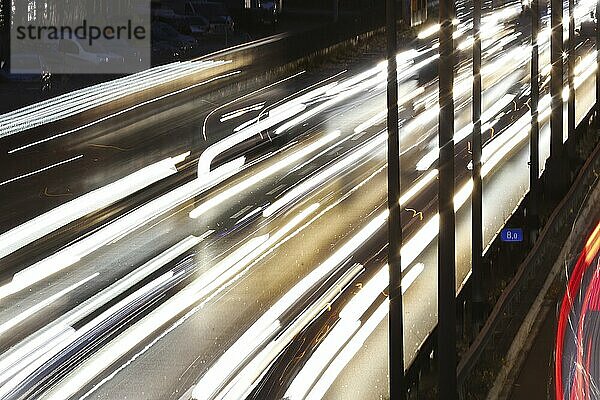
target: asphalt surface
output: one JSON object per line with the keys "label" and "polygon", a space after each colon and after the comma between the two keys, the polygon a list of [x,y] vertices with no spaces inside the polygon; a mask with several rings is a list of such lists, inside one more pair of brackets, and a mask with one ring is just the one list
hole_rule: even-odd
{"label": "asphalt surface", "polygon": [[[0,281],[0,398],[102,398],[121,399],[214,398],[220,393],[227,398],[378,398],[387,393],[387,359],[384,264],[386,184],[384,119],[372,117],[385,110],[385,69],[377,55],[364,55],[341,67],[338,63],[295,75],[256,92],[239,94],[218,104],[207,103],[199,92],[185,93],[59,137],[64,121],[5,137],[0,146],[7,155],[0,177],[4,203],[0,223],[4,245]],[[432,38],[422,38],[401,55],[402,186],[405,234],[405,350],[408,365],[436,322],[436,243],[435,154],[429,164],[421,159],[436,148],[437,84],[427,78],[435,68]],[[518,24],[519,4],[511,4],[490,17],[484,75],[484,109],[494,110],[484,121],[488,171],[484,183],[485,238],[488,243],[528,191],[527,105],[528,57],[525,47],[527,26]],[[469,140],[456,138],[458,290],[470,269]],[[457,134],[471,121],[468,47],[464,47],[455,86]],[[53,222],[61,226],[37,239],[28,234],[8,247],[22,224],[63,204]],[[584,65],[577,94],[579,120],[595,102],[593,76]],[[143,176],[149,185],[132,193],[137,178],[102,191],[105,186],[162,160],[164,166]],[[549,149],[548,128],[543,127],[540,149],[544,161]],[[86,213],[61,225],[61,219],[81,208]],[[92,190],[100,190],[84,202],[76,199]],[[102,207],[102,197],[122,196]],[[588,54],[593,44],[582,43],[581,55]],[[43,222],[28,225],[32,232]]]}

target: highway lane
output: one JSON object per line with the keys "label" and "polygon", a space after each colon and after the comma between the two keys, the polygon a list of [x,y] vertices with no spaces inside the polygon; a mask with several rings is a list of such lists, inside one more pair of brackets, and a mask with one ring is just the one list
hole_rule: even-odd
{"label": "highway lane", "polygon": [[[277,265],[282,265],[281,261],[280,263],[279,261],[276,265],[279,264]],[[244,207],[248,206],[246,204],[242,203],[244,206]],[[381,188],[381,185],[378,185],[379,188]],[[331,224],[327,225],[323,225],[325,226],[329,226]],[[296,179],[298,178],[294,177],[292,178]],[[348,226],[346,225],[340,225],[343,226]],[[302,247],[300,246],[294,246],[297,247]],[[326,231],[324,229],[321,230]],[[271,269],[276,269],[274,268],[273,268]],[[283,264],[283,266],[284,265],[286,264]],[[295,259],[294,257],[293,259]],[[251,317],[250,319],[252,319]],[[468,119],[468,118],[467,117],[467,119]],[[309,172],[310,172],[310,171],[309,170]],[[177,226],[178,226],[178,225],[177,224]],[[313,263],[313,265],[314,265],[314,264]],[[217,315],[218,315],[218,314],[217,313]],[[128,369],[129,369],[129,368],[128,367]],[[139,376],[139,375],[138,374],[138,376]],[[160,385],[160,384],[159,383],[159,385]]]}
{"label": "highway lane", "polygon": [[[331,384],[323,398],[330,399],[346,398],[351,395],[366,399],[376,399],[390,394],[387,384],[388,365],[387,352],[387,317],[383,317],[351,361],[339,368],[339,374]],[[518,205],[529,188],[528,173],[529,149],[525,141],[517,153],[509,160],[489,179],[484,179],[484,243],[490,243]],[[421,301],[424,292],[435,290],[437,279],[437,243],[433,242],[414,262],[423,264],[425,268],[420,277],[406,292],[404,301],[407,308],[405,315],[405,347],[409,352],[407,356],[409,361],[424,339],[422,329],[433,329],[436,318],[437,306],[435,298],[428,298],[427,302]],[[470,270],[470,208],[468,202],[457,214],[457,291],[461,287]],[[593,75],[578,89],[576,117],[579,123],[589,108],[595,102],[594,89],[595,81]],[[541,127],[540,156],[540,171],[544,168],[545,161],[549,155],[549,126],[546,124]],[[423,316],[428,316],[432,322],[423,324]],[[566,106],[564,112],[566,117]]]}

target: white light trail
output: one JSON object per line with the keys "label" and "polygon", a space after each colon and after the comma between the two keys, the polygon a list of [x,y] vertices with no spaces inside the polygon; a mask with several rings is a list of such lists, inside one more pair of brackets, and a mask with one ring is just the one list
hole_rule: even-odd
{"label": "white light trail", "polygon": [[332,177],[350,167],[356,163],[362,158],[370,154],[376,154],[375,149],[384,150],[387,139],[385,135],[380,135],[350,154],[350,155],[335,163],[321,172],[311,177],[305,181],[297,185],[291,190],[266,208],[263,212],[263,217],[269,217],[289,203],[303,194],[317,187],[325,182]]}
{"label": "white light trail", "polygon": [[0,235],[0,258],[1,258],[82,217],[93,212],[104,208],[140,190],[177,172],[176,165],[184,160],[189,154],[189,152],[176,157],[166,159],[146,167],[112,183],[83,195],[55,208]]}
{"label": "white light trail", "polygon": [[4,114],[0,116],[0,138],[63,119],[125,97],[137,93],[198,73],[202,71],[229,63],[231,61],[190,61],[173,63],[153,68],[131,75],[68,93]]}
{"label": "white light trail", "polygon": [[340,137],[340,131],[335,131],[312,143],[302,149],[297,151],[274,164],[251,176],[234,186],[210,198],[194,209],[189,214],[190,218],[197,219],[209,210],[236,195],[248,189],[278,172],[290,166],[310,154],[316,151],[322,147]]}
{"label": "white light trail", "polygon": [[79,287],[87,283],[99,275],[99,273],[96,273],[72,285],[49,297],[29,308],[21,312],[16,316],[5,322],[0,325],[0,337],[7,331],[11,329],[52,304]]}
{"label": "white light trail", "polygon": [[194,197],[227,178],[237,171],[239,162],[234,165],[225,165],[211,172],[210,176],[206,179],[192,181],[167,193],[109,224],[69,246],[60,250],[54,254],[16,273],[10,282],[0,286],[0,300],[45,279],[54,274],[67,268],[98,249],[119,239],[154,220],[167,211]]}
{"label": "white light trail", "polygon": [[[65,378],[42,396],[43,399],[63,399],[71,397],[80,390],[96,376],[107,368],[158,329],[186,309],[214,290],[231,275],[230,270],[235,268],[237,263],[258,246],[267,240],[268,235],[252,239],[228,256],[175,295],[157,307],[150,313],[118,336],[76,368]],[[79,331],[93,328],[97,324],[93,321]],[[106,313],[110,315],[110,309]]]}

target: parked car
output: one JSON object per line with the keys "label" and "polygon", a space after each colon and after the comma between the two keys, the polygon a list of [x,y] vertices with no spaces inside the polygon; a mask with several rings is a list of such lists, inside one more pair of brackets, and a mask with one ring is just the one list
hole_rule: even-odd
{"label": "parked car", "polygon": [[184,15],[176,13],[173,9],[167,8],[162,8],[151,11],[154,20],[166,23],[172,26],[180,32],[190,35],[201,35],[209,32],[210,28],[210,24],[208,20],[202,16],[196,15]]}
{"label": "parked car", "polygon": [[168,7],[171,7],[178,14],[189,16],[200,16],[206,18],[210,25],[210,32],[217,33],[230,32],[234,30],[235,24],[225,5],[221,3],[209,2],[195,0],[193,1],[187,1],[183,2],[175,1],[167,3]]}
{"label": "parked car", "polygon": [[62,57],[64,68],[71,73],[85,72],[87,68],[93,67],[96,72],[108,72],[124,64],[124,57],[111,51],[106,50],[100,43],[95,43],[91,46],[86,40],[74,39],[60,39],[58,43],[58,52]]}
{"label": "parked car", "polygon": [[178,48],[181,52],[186,52],[192,49],[197,43],[196,39],[194,37],[180,33],[177,29],[166,23],[157,21],[152,23],[152,43],[167,42]]}

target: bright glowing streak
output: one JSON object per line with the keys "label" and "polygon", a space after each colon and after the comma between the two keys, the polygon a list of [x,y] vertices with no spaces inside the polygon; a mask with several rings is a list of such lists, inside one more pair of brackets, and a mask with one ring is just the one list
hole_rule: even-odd
{"label": "bright glowing streak", "polygon": [[93,121],[67,131],[22,146],[8,151],[9,154],[11,154],[28,148],[77,132],[113,118],[124,114],[147,105],[184,92],[210,83],[218,80],[239,74],[241,71],[234,71],[223,75],[220,75],[198,83],[185,87],[174,92],[159,96],[135,105]]}
{"label": "bright glowing streak", "polygon": [[[337,367],[344,366],[355,355],[362,346],[367,338],[388,313],[389,305],[387,298],[367,320],[362,328],[358,330],[361,324],[359,318],[377,299],[389,284],[389,267],[387,263],[361,290],[340,313],[340,320],[313,354],[289,387],[284,397],[293,400],[298,400],[306,398],[321,398],[342,369]],[[424,269],[424,264],[418,263],[402,279],[401,285],[403,294],[411,286]],[[327,373],[333,370],[339,371],[335,374]],[[317,381],[316,385],[311,390],[311,386]]]}
{"label": "bright glowing streak", "polygon": [[230,61],[190,61],[173,63],[153,68],[121,78],[71,92],[4,114],[0,116],[0,138],[25,130],[30,129],[74,115],[125,97],[196,73],[228,63]]}
{"label": "bright glowing streak", "polygon": [[384,135],[380,135],[348,156],[329,167],[323,171],[296,186],[290,191],[266,208],[263,212],[263,217],[269,217],[289,203],[303,194],[317,187],[332,177],[356,163],[362,158],[373,153],[378,147],[385,146],[387,139]]}
{"label": "bright glowing streak", "polygon": [[[334,97],[288,121],[277,128],[275,132],[277,135],[281,134],[287,130],[297,126],[308,119],[333,106],[340,103],[349,98],[355,95],[363,92],[369,88],[376,86],[382,81],[385,81],[386,77],[385,70],[383,70],[378,66],[352,79],[354,86],[347,90],[342,92],[339,91],[348,87],[347,82],[341,84],[337,87],[329,91],[328,94],[334,95]],[[377,75],[369,79],[362,81],[365,76],[372,76],[377,73]]]}
{"label": "bright glowing streak", "polygon": [[176,164],[184,160],[189,154],[189,152],[177,157],[164,160],[144,168],[119,180],[81,196],[49,211],[0,235],[0,258],[4,257],[21,248],[60,228],[95,211],[102,209],[144,188],[177,172]]}
{"label": "bright glowing streak", "polygon": [[[496,102],[482,113],[481,120],[483,125],[482,130],[486,128],[486,124],[496,115],[509,104],[513,101],[516,96],[512,94],[505,94],[500,100]],[[435,148],[430,151],[417,162],[416,169],[419,171],[426,171],[438,160],[439,154],[439,148]],[[474,124],[470,123],[454,134],[455,145],[460,142],[472,134]]]}
{"label": "bright glowing streak", "polygon": [[371,127],[379,123],[383,122],[387,114],[387,110],[380,112],[376,114],[375,115],[359,125],[354,129],[354,133],[357,134],[361,133],[365,131]]}
{"label": "bright glowing streak", "polygon": [[[83,398],[87,397],[101,386],[116,376],[119,371],[125,368],[132,362],[170,332],[204,307],[204,305],[231,284],[239,279],[242,274],[268,254],[274,250],[290,238],[296,235],[302,228],[298,229],[289,235],[287,234],[291,231],[312,213],[319,208],[319,204],[317,203],[312,205],[295,217],[287,224],[282,228],[276,232],[265,241],[260,240],[262,243],[239,261],[233,268],[229,268],[223,274],[223,269],[218,269],[213,272],[211,276],[217,278],[197,296],[205,296],[203,301],[197,305],[180,318],[140,351],[130,358],[128,362],[122,365],[93,387]],[[279,329],[279,324],[277,320],[271,328],[274,330]],[[261,239],[268,237],[268,235],[264,235]],[[211,281],[207,276],[206,281]]]}
{"label": "bright glowing streak", "polygon": [[71,397],[80,390],[96,376],[126,354],[131,349],[183,311],[217,288],[234,275],[239,269],[238,263],[255,248],[267,240],[268,234],[250,240],[213,267],[175,295],[156,308],[150,313],[113,340],[75,369],[57,385],[46,394],[45,399],[62,399]]}
{"label": "bright glowing streak", "polygon": [[255,111],[259,111],[263,108],[265,103],[263,102],[253,105],[222,115],[220,119],[220,122],[225,122],[242,116],[248,113]]}
{"label": "bright glowing streak", "polygon": [[[383,122],[387,114],[387,109],[376,114],[375,115],[359,125],[354,129],[354,133],[358,134],[363,132],[375,125],[381,122]],[[422,87],[418,87],[413,90],[409,93],[401,98],[398,102],[399,106],[413,99],[424,92],[426,90]]]}
{"label": "bright glowing streak", "polygon": [[226,151],[248,139],[284,121],[291,117],[296,115],[305,110],[306,106],[302,104],[296,104],[279,112],[272,116],[247,127],[208,147],[201,155],[198,162],[198,178],[210,173],[210,167],[213,160],[220,154]]}
{"label": "bright glowing streak", "polygon": [[300,150],[255,174],[236,185],[212,197],[190,212],[189,217],[194,219],[198,218],[219,204],[248,189],[278,172],[293,164],[331,142],[340,136],[340,131],[335,131]]}
{"label": "bright glowing streak", "polygon": [[434,180],[435,180],[438,175],[438,170],[434,169],[427,174],[401,196],[399,202],[400,206],[405,206],[409,201],[426,187]]}
{"label": "bright glowing streak", "polygon": [[39,312],[72,291],[88,282],[100,274],[96,273],[66,288],[42,301],[30,308],[20,313],[16,316],[5,322],[0,325],[0,336],[10,329],[13,328],[35,314]]}
{"label": "bright glowing streak", "polygon": [[[375,329],[383,320],[387,314],[389,307],[387,298],[377,309],[369,319],[365,323],[337,356],[319,379],[306,398],[306,399],[315,400],[324,398],[327,391],[344,368],[363,346],[367,339]],[[296,400],[302,397],[290,397],[290,400]]]}
{"label": "bright glowing streak", "polygon": [[369,69],[348,79],[326,91],[325,94],[328,96],[334,96],[360,83],[369,79],[376,75],[378,75],[385,71],[385,69],[378,65],[378,66]]}
{"label": "bright glowing streak", "polygon": [[256,340],[264,330],[271,326],[305,293],[312,288],[325,277],[329,275],[379,229],[385,224],[388,212],[387,210],[371,221],[337,250],[326,260],[307,275],[290,290],[268,310],[257,321],[207,372],[200,380],[194,389],[192,397],[196,399],[211,398],[219,388],[225,385],[227,380],[233,375],[238,365],[252,353],[261,342]]}
{"label": "bright glowing streak", "polygon": [[[362,265],[358,264],[354,266],[331,286],[319,299],[311,304],[287,329],[269,342],[260,353],[256,356],[238,373],[233,376],[230,382],[224,389],[220,391],[216,399],[221,400],[226,398],[237,399],[247,398],[250,391],[259,383],[261,378],[276,358],[302,329],[303,329],[329,305],[339,295],[339,291],[350,283],[355,276],[363,270]],[[206,394],[202,393],[202,399],[206,398]]]}
{"label": "bright glowing streak", "polygon": [[440,29],[440,24],[435,24],[421,31],[418,35],[418,39],[424,39],[433,35],[439,31]]}
{"label": "bright glowing streak", "polygon": [[568,101],[568,100],[570,96],[570,91],[568,86],[566,86],[565,88],[564,86],[562,93],[562,97],[563,101]]}
{"label": "bright glowing streak", "polygon": [[439,115],[439,104],[436,103],[434,106],[421,113],[408,124],[406,126],[402,133],[405,135],[413,133],[417,129],[424,126],[429,123],[435,120]]}
{"label": "bright glowing streak", "polygon": [[206,179],[192,181],[148,203],[69,246],[62,249],[53,255],[37,262],[14,275],[12,281],[0,287],[0,299],[24,289],[78,262],[81,258],[90,254],[103,246],[119,239],[154,220],[165,212],[194,197],[232,175],[238,169],[232,169],[231,165],[225,165],[211,172],[210,176]]}
{"label": "bright glowing streak", "polygon": [[415,64],[409,68],[404,70],[400,70],[398,76],[398,80],[400,81],[409,77],[416,73],[418,71],[425,66],[431,63],[439,58],[439,54],[437,53]]}
{"label": "bright glowing streak", "polygon": [[458,50],[463,51],[469,48],[473,45],[474,41],[474,39],[472,36],[468,36],[466,39],[461,42],[458,46]]}

